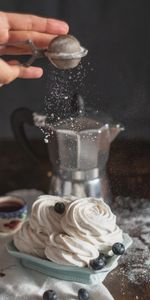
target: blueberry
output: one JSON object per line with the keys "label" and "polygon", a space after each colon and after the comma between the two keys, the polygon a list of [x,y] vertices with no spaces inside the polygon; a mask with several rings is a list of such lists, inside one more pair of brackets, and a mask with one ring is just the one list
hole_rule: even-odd
{"label": "blueberry", "polygon": [[106,266],[107,261],[107,257],[108,259],[107,255],[103,254],[104,253],[99,253],[98,259],[103,259],[105,263]]}
{"label": "blueberry", "polygon": [[97,258],[90,261],[90,266],[91,266],[93,270],[101,270],[106,264],[106,260],[103,259],[105,258],[100,258],[102,257],[98,258],[100,257]]}
{"label": "blueberry", "polygon": [[82,288],[78,290],[78,299],[81,300],[89,300],[89,294],[87,290],[83,288]]}
{"label": "blueberry", "polygon": [[57,202],[54,207],[54,209],[57,213],[62,214],[65,212],[65,204],[62,202]]}
{"label": "blueberry", "polygon": [[59,298],[57,296],[56,292],[53,290],[48,290],[44,292],[43,296],[43,300],[59,300]]}
{"label": "blueberry", "polygon": [[114,243],[112,247],[112,250],[115,255],[120,255],[124,254],[125,250],[125,248],[123,244],[118,242],[116,243]]}

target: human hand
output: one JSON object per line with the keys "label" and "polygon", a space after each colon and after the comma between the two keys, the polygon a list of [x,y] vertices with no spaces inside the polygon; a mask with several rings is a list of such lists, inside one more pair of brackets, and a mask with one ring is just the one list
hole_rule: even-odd
{"label": "human hand", "polygon": [[[58,35],[67,34],[69,29],[68,24],[62,21],[54,19],[50,19],[36,16],[30,15],[11,13],[0,12],[0,44],[11,43],[19,42],[31,39],[37,47],[42,49],[46,49],[51,41]],[[42,68],[32,66],[27,68],[20,65],[18,61],[14,61],[6,62],[0,59],[0,85],[7,84],[17,78],[38,78],[42,76],[43,72]],[[0,55],[18,55],[31,54],[31,50],[29,46],[20,44],[10,47],[0,46]]]}

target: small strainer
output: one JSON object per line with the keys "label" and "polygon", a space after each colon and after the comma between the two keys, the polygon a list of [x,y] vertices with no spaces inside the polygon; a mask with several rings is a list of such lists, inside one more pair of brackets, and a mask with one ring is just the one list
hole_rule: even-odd
{"label": "small strainer", "polygon": [[88,52],[88,50],[82,47],[79,42],[74,36],[70,35],[60,35],[62,36],[58,36],[51,41],[47,49],[43,49],[45,50],[39,48],[34,44],[32,40],[27,40],[23,42],[18,42],[11,44],[5,44],[5,46],[9,46],[21,44],[29,45],[32,51],[32,55],[26,63],[24,63],[24,66],[30,66],[37,59],[43,57],[47,57],[52,64],[56,67],[60,69],[70,69],[76,67],[80,62],[82,57],[86,56]]}

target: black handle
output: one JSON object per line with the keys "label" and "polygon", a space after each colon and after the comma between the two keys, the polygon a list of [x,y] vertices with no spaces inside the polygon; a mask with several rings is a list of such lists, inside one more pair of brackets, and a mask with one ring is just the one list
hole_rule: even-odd
{"label": "black handle", "polygon": [[82,96],[79,94],[77,93],[73,96],[71,104],[72,112],[73,117],[80,116],[84,116],[85,114],[85,107],[84,100]]}
{"label": "black handle", "polygon": [[37,155],[33,150],[31,144],[26,135],[24,127],[26,124],[31,126],[35,126],[33,119],[33,111],[27,108],[19,108],[14,111],[11,116],[11,125],[14,135],[16,139],[21,145],[30,158],[36,162],[39,162],[39,159]]}

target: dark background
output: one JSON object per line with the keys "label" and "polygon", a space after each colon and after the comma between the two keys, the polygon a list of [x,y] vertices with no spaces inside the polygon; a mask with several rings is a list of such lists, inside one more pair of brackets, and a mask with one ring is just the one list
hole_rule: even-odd
{"label": "dark background", "polygon": [[[66,20],[70,26],[70,33],[76,36],[89,51],[88,57],[85,60],[85,64],[89,61],[93,71],[88,71],[88,79],[86,85],[81,93],[85,94],[85,99],[86,105],[91,104],[98,109],[103,110],[114,119],[124,124],[126,131],[119,136],[131,139],[149,139],[150,113],[149,97],[150,93],[150,8],[149,1],[141,0],[78,0],[74,1],[66,0],[30,0],[26,1],[14,0],[0,0],[0,10],[29,13]],[[24,106],[40,112],[43,111],[45,92],[45,84],[48,75],[47,68],[47,59],[36,61],[37,65],[43,66],[45,73],[42,79],[34,80],[22,80],[18,79],[9,85],[0,89],[0,138],[8,138],[13,137],[10,124],[10,115],[16,108]],[[84,90],[88,91],[87,95]]]}

